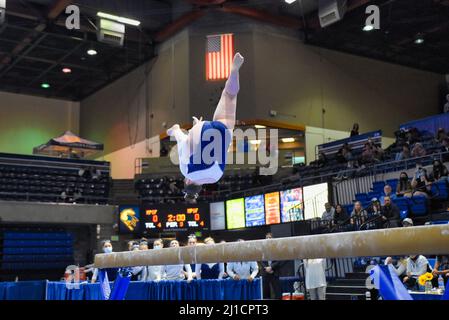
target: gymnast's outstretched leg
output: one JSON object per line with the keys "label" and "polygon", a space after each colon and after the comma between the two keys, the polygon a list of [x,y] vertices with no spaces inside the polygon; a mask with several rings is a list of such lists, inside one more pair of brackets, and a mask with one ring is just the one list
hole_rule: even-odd
{"label": "gymnast's outstretched leg", "polygon": [[236,113],[237,95],[240,89],[239,80],[239,70],[243,63],[245,59],[238,53],[234,56],[234,60],[231,69],[230,75],[226,83],[219,102],[216,109],[213,119],[215,121],[219,121],[225,124],[229,130],[233,130],[235,126],[236,118]]}

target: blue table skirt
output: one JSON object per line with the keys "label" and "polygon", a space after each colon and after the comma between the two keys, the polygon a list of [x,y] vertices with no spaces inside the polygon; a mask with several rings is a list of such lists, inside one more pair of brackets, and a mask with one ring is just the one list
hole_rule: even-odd
{"label": "blue table skirt", "polygon": [[[254,300],[261,299],[261,283],[260,279],[256,279],[251,283],[245,280],[238,281],[230,280],[195,280],[190,283],[183,281],[138,282],[131,282],[126,295],[125,300]],[[49,282],[47,286],[47,300],[101,300],[100,284],[80,284],[79,289],[69,289],[64,282]]]}
{"label": "blue table skirt", "polygon": [[442,300],[442,295],[428,294],[419,294],[411,293],[413,300]]}
{"label": "blue table skirt", "polygon": [[45,300],[45,296],[46,286],[47,281],[24,281],[22,282],[0,282],[0,300]]}

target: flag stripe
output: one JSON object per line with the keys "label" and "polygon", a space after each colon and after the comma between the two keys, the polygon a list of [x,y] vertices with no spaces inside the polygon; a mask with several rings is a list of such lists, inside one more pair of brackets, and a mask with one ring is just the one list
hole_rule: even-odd
{"label": "flag stripe", "polygon": [[206,80],[216,80],[227,79],[229,75],[234,51],[233,38],[233,34],[222,34],[224,35],[210,36],[207,37],[206,51]]}

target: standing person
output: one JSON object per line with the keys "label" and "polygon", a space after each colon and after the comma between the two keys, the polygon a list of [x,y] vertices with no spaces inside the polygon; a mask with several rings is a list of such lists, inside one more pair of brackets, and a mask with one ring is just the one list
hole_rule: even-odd
{"label": "standing person", "polygon": [[325,300],[326,296],[326,289],[327,285],[325,272],[326,268],[326,259],[304,259],[305,273],[305,284],[310,296],[310,300]]}
{"label": "standing person", "polygon": [[[189,247],[193,247],[197,245],[198,243],[198,241],[196,235],[192,234],[188,236],[187,246]],[[196,264],[190,264],[190,265],[192,272],[192,278],[196,279]],[[188,272],[184,271],[185,276],[187,277],[187,273]]]}
{"label": "standing person", "polygon": [[[282,288],[280,278],[280,271],[286,262],[284,261],[262,261],[261,264],[262,268],[261,269],[261,273],[263,285],[263,299],[271,299],[271,289],[274,294],[274,298],[278,300],[282,298]],[[272,233],[266,233],[266,239],[268,240],[273,238]]]}
{"label": "standing person", "polygon": [[[159,265],[160,266],[148,266],[144,269],[146,272],[145,276],[143,281],[160,281],[162,278],[162,269],[163,267]],[[159,250],[163,249],[163,240],[161,239],[157,239],[153,241],[153,250]]]}
{"label": "standing person", "polygon": [[[194,117],[194,123],[188,134],[183,133],[178,124],[167,130],[167,135],[175,137],[178,146],[179,164],[180,170],[185,178],[185,198],[188,200],[195,200],[202,188],[202,184],[213,184],[220,180],[223,175],[226,163],[226,155],[232,140],[232,134],[235,126],[236,116],[237,95],[240,89],[239,82],[239,70],[245,59],[238,53],[235,54],[231,69],[230,75],[226,83],[212,121],[203,121]],[[213,142],[213,156],[210,150],[207,155],[210,159],[204,159],[203,151],[210,148]]]}
{"label": "standing person", "polygon": [[[111,254],[113,252],[113,248],[112,244],[110,240],[104,240],[102,243],[102,249],[103,253],[107,254]],[[107,275],[109,281],[113,281],[115,280],[117,276],[118,268],[108,268],[104,269]],[[91,282],[94,283],[97,281],[99,271],[96,267],[93,272],[93,274]]]}
{"label": "standing person", "polygon": [[350,134],[350,137],[357,136],[359,135],[359,125],[358,123],[354,123],[353,127]]}
{"label": "standing person", "polygon": [[[195,268],[196,272],[197,279],[222,279],[224,274],[224,263],[210,263],[206,264],[205,263],[201,264],[197,264]],[[204,240],[204,244],[207,245],[215,245],[215,242],[213,238],[209,237]]]}
{"label": "standing person", "polygon": [[[247,279],[250,283],[255,279],[259,271],[258,267],[257,262],[253,261],[254,262],[229,262],[227,266],[227,273],[230,278],[237,281]],[[239,239],[238,242],[242,243],[245,240]]]}
{"label": "standing person", "polygon": [[[186,279],[189,283],[192,279],[192,271],[189,263],[185,265],[181,264],[179,265],[166,265],[162,267],[162,279],[167,280],[182,280]],[[173,240],[169,243],[171,248],[175,248],[179,247],[179,243],[177,240]],[[184,273],[184,268],[185,269],[187,273],[186,277]]]}

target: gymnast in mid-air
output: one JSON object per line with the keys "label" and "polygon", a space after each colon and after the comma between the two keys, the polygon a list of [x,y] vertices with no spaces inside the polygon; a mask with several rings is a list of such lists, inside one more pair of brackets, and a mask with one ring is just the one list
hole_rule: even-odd
{"label": "gymnast in mid-air", "polygon": [[226,155],[232,140],[233,131],[236,120],[236,111],[237,95],[240,89],[239,82],[239,70],[245,60],[238,52],[234,57],[229,77],[226,83],[213,117],[213,121],[204,121],[193,116],[193,126],[188,133],[184,133],[178,124],[167,130],[167,134],[176,139],[179,159],[179,164],[180,170],[185,178],[184,183],[184,189],[185,199],[191,201],[197,198],[204,184],[213,184],[220,180],[223,175],[226,163]]}

